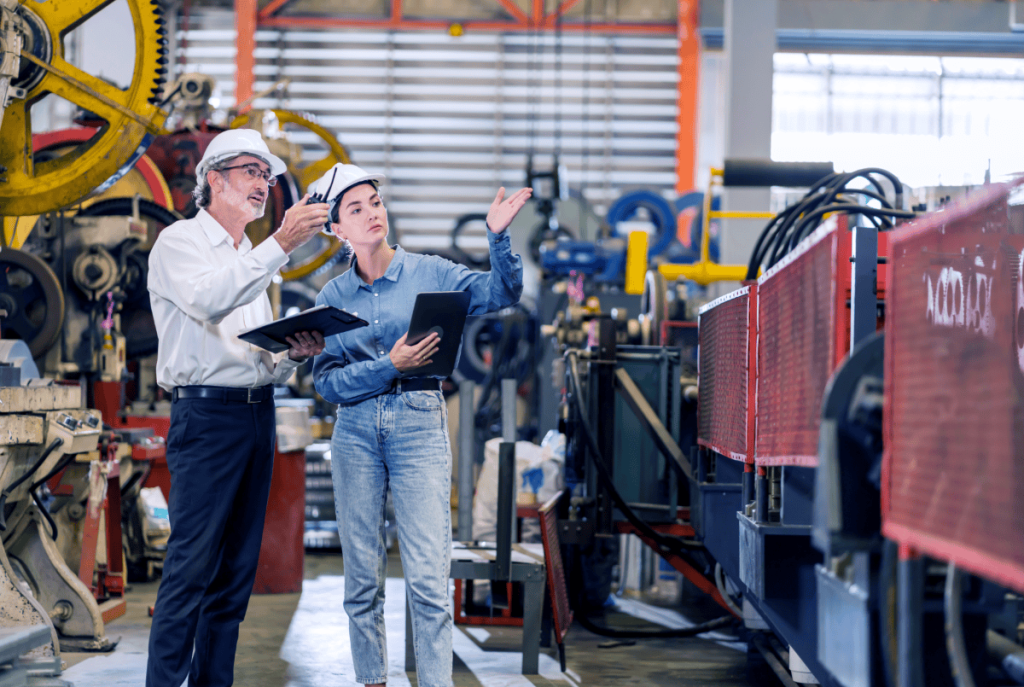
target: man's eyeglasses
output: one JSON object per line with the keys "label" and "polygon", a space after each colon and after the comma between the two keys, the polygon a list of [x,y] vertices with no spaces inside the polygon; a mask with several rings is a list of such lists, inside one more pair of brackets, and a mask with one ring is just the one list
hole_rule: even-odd
{"label": "man's eyeglasses", "polygon": [[264,171],[260,167],[253,163],[248,164],[228,167],[224,167],[216,171],[226,171],[235,169],[239,169],[243,170],[246,176],[250,181],[254,181],[259,178],[264,179],[271,188],[277,184],[277,178],[269,172]]}

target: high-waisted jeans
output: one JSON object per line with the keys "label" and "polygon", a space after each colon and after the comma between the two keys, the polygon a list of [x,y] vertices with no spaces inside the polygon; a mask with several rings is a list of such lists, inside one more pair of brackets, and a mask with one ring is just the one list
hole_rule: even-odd
{"label": "high-waisted jeans", "polygon": [[418,684],[422,687],[450,687],[452,683],[452,619],[449,608],[448,587],[451,550],[450,495],[452,459],[447,427],[447,411],[440,391],[415,391],[386,394],[339,408],[332,441],[332,475],[344,561],[345,593],[344,607],[349,618],[351,647],[357,682],[365,684],[386,682],[388,665],[384,621],[384,603],[387,554],[385,546],[385,497],[390,485],[397,522],[401,557],[411,606]]}

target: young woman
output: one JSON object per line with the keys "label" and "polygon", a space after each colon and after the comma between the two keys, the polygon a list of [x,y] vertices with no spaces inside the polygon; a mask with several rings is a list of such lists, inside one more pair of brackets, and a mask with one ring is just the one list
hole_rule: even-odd
{"label": "young woman", "polygon": [[439,343],[435,333],[413,346],[405,342],[416,295],[421,292],[466,290],[471,294],[470,315],[479,315],[515,304],[523,291],[521,258],[512,254],[506,229],[533,192],[525,187],[504,200],[504,188],[499,189],[486,218],[492,272],[479,273],[441,258],[407,253],[400,246],[387,244],[388,220],[377,186],[385,179],[352,165],[336,165],[313,189],[330,205],[330,231],[350,245],[355,257],[349,270],[326,285],[316,303],[337,306],[367,321],[369,326],[329,337],[313,368],[316,389],[327,401],[339,404],[332,442],[332,472],[345,569],[345,609],[349,617],[351,647],[358,683],[383,686],[388,675],[384,620],[385,547],[384,514],[386,492],[390,485],[397,521],[401,557],[411,605],[419,687],[449,687],[452,683],[452,624],[447,593],[451,547],[450,498],[451,455],[445,405],[438,378],[416,377],[416,369],[428,364]]}

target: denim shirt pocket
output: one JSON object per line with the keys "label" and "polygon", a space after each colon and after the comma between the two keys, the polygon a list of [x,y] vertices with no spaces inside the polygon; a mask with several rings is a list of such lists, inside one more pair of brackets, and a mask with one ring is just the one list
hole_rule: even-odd
{"label": "denim shirt pocket", "polygon": [[443,394],[439,391],[410,391],[408,392],[403,392],[401,396],[406,405],[412,409],[426,411],[436,411],[442,408],[444,404]]}

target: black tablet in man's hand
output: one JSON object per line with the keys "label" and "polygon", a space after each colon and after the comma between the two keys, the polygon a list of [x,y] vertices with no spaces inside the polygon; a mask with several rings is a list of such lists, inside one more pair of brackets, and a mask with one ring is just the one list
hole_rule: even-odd
{"label": "black tablet in man's hand", "polygon": [[311,308],[294,315],[280,319],[266,325],[239,334],[237,338],[275,353],[291,349],[285,337],[292,336],[301,331],[319,331],[324,338],[346,331],[369,325],[366,321],[334,306],[321,305]]}
{"label": "black tablet in man's hand", "polygon": [[417,295],[408,331],[407,344],[414,345],[434,331],[440,335],[438,350],[433,354],[431,364],[408,371],[408,376],[415,377],[433,376],[438,377],[446,377],[452,374],[458,357],[465,323],[471,299],[470,293],[466,291],[451,291],[447,292],[425,292]]}

